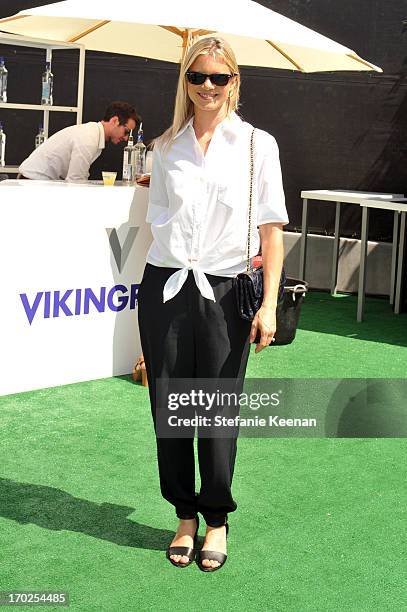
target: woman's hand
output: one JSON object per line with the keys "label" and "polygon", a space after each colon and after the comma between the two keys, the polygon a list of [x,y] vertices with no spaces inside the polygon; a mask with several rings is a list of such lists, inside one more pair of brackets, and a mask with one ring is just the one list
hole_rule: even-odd
{"label": "woman's hand", "polygon": [[260,343],[256,345],[255,353],[259,352],[269,345],[273,340],[274,335],[276,331],[276,308],[271,306],[266,306],[262,305],[254,317],[252,324],[250,335],[250,343],[254,342],[259,329],[261,336]]}

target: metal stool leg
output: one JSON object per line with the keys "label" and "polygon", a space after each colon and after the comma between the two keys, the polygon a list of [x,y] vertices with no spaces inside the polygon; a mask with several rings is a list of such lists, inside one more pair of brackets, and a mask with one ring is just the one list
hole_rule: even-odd
{"label": "metal stool leg", "polygon": [[336,202],[335,227],[334,237],[333,256],[332,265],[331,288],[331,294],[336,295],[338,270],[339,250],[340,239],[339,234],[340,224],[340,220],[341,202]]}
{"label": "metal stool leg", "polygon": [[305,280],[306,257],[307,245],[308,221],[307,217],[308,209],[308,200],[303,198],[302,221],[302,230],[300,250],[299,276],[300,279]]}
{"label": "metal stool leg", "polygon": [[406,227],[406,213],[402,211],[400,222],[400,234],[399,241],[397,275],[394,310],[395,314],[399,314],[401,305],[401,295],[403,272],[403,262],[404,250]]}
{"label": "metal stool leg", "polygon": [[363,320],[363,314],[365,299],[366,275],[366,266],[368,238],[369,209],[366,207],[362,207],[362,220],[361,243],[360,263],[359,274],[358,299],[357,308],[357,321],[360,322]]}
{"label": "metal stool leg", "polygon": [[390,296],[390,304],[393,305],[394,303],[396,272],[397,256],[398,238],[399,216],[399,211],[394,211],[393,234],[392,250],[391,269],[390,290],[389,294]]}

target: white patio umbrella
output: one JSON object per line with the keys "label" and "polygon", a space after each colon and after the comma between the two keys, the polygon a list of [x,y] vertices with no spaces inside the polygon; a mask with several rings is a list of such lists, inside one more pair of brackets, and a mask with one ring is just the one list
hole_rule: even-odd
{"label": "white patio umbrella", "polygon": [[110,0],[66,0],[61,2],[23,11],[13,17],[0,20],[0,30],[21,35],[60,41],[82,43],[86,49],[146,57],[178,63],[182,54],[182,48],[186,48],[194,37],[211,33],[219,34],[231,43],[240,65],[298,70],[304,72],[351,70],[361,71],[372,70],[381,72],[380,68],[362,59],[353,51],[277,13],[249,0],[205,0],[200,2],[191,0],[120,0],[115,3]]}

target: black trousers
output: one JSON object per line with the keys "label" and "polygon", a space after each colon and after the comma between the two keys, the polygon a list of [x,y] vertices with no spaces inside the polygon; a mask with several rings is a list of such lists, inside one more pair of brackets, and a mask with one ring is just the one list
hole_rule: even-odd
{"label": "black trousers", "polygon": [[[238,316],[231,278],[206,275],[215,295],[216,302],[203,298],[196,285],[193,273],[189,271],[187,279],[179,293],[163,304],[163,288],[167,280],[177,270],[146,264],[138,295],[138,314],[141,343],[148,376],[150,400],[154,422],[157,412],[157,378],[223,378],[236,379],[238,388],[242,389],[250,349],[249,336],[251,324]],[[215,527],[223,525],[227,519],[227,514],[236,510],[237,505],[232,496],[231,489],[237,446],[237,437],[198,437],[197,446],[201,487],[199,493],[195,492],[194,438],[156,438],[161,493],[164,498],[175,506],[176,514],[180,519],[191,519],[200,511],[208,525]]]}

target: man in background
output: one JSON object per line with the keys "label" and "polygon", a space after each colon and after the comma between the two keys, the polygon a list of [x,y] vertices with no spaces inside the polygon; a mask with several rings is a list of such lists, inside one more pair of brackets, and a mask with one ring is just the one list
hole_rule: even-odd
{"label": "man in background", "polygon": [[110,104],[106,110],[103,120],[68,127],[54,134],[35,150],[31,154],[19,167],[20,175],[16,178],[25,178],[35,180],[64,180],[69,182],[82,181],[89,179],[89,169],[91,165],[101,154],[107,141],[116,144],[128,141],[130,132],[135,129],[140,122],[140,118],[136,112],[135,108],[124,102],[117,101]]}

